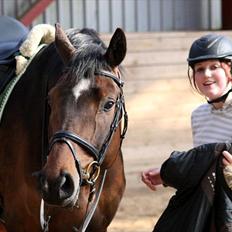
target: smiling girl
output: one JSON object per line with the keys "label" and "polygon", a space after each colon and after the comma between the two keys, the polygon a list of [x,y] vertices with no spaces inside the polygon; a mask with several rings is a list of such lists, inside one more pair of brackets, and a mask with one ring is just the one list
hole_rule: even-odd
{"label": "smiling girl", "polygon": [[[190,82],[197,91],[206,98],[207,102],[206,104],[201,105],[192,112],[191,120],[193,140],[194,147],[204,144],[211,143],[227,142],[232,143],[232,86],[231,66],[232,52],[232,42],[228,37],[214,34],[210,34],[200,38],[193,43],[190,49],[188,60],[188,63],[192,71],[192,75],[188,74]],[[223,164],[227,165],[232,162],[232,156],[227,152],[223,152],[224,157]]]}
{"label": "smiling girl", "polygon": [[[232,85],[231,66],[232,54],[232,42],[228,37],[214,34],[209,34],[194,41],[189,51],[188,64],[189,66],[188,75],[191,85],[202,95],[206,98],[207,103],[201,105],[193,111],[191,118],[193,141],[194,148],[186,152],[180,152],[174,151],[168,159],[162,164],[161,168],[154,168],[143,171],[141,177],[143,182],[152,190],[156,190],[156,186],[162,184],[173,187],[177,189],[176,193],[171,199],[168,206],[156,224],[153,232],[188,232],[221,231],[232,231],[232,216],[230,213],[232,210],[232,191],[224,183],[223,177],[218,176],[219,170],[225,170],[232,166],[232,156],[230,152],[232,151]],[[227,146],[218,151],[216,143],[227,143]]]}

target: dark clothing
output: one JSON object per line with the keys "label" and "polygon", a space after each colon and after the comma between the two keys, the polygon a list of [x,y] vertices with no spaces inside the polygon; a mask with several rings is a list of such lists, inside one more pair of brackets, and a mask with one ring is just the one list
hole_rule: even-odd
{"label": "dark clothing", "polygon": [[226,144],[206,144],[198,147],[186,152],[173,152],[168,160],[164,162],[161,168],[161,177],[165,184],[166,184],[177,189],[176,193],[170,200],[168,205],[155,226],[153,232],[227,232],[232,232],[232,196],[231,191],[226,184],[222,171],[221,162],[221,154],[224,149],[232,152],[231,146]]}
{"label": "dark clothing", "polygon": [[26,38],[29,31],[28,30],[22,23],[15,19],[7,16],[0,16],[0,29],[1,33],[0,40],[0,64],[7,64],[11,63],[14,59],[14,53],[18,51],[20,46],[22,43]]}
{"label": "dark clothing", "polygon": [[2,93],[6,86],[12,79],[15,75],[15,72],[16,66],[15,58],[16,52],[17,54],[22,43],[26,38],[29,32],[27,28],[20,22],[13,18],[6,16],[0,16],[0,29],[1,33],[0,40],[0,94]]}

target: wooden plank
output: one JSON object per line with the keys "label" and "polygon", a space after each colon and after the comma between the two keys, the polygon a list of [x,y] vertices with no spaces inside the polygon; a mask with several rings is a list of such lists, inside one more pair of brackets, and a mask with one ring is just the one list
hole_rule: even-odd
{"label": "wooden plank", "polygon": [[126,70],[126,75],[128,79],[141,79],[145,80],[150,79],[173,79],[186,78],[187,76],[187,64],[178,64],[176,65],[166,64],[162,66],[161,65],[155,66],[156,65],[148,66],[141,66],[127,67]]}
{"label": "wooden plank", "polygon": [[168,51],[154,51],[134,52],[128,52],[123,63],[123,65],[127,67],[140,66],[149,66],[153,65],[155,66],[169,64],[178,65],[183,64],[181,65],[186,65],[187,63],[188,51],[177,50],[175,51],[172,50]]}
{"label": "wooden plank", "polygon": [[131,52],[137,52],[152,51],[156,51],[183,50],[188,50],[191,45],[191,43],[197,38],[180,38],[160,37],[162,38],[153,39],[155,38],[136,39],[132,40],[128,40],[128,51]]}
{"label": "wooden plank", "polygon": [[186,91],[191,92],[194,94],[199,95],[192,88],[187,77],[187,75],[185,78],[180,79],[180,78],[176,79],[172,78],[168,79],[151,79],[147,80],[135,78],[131,80],[128,80],[126,76],[124,79],[125,82],[124,87],[124,91],[126,95],[131,97],[131,96],[139,94],[154,93],[154,91],[157,95],[157,97],[160,97],[160,95],[166,94],[170,92],[181,92]]}
{"label": "wooden plank", "polygon": [[[128,52],[140,52],[158,50],[158,51],[177,50],[188,50],[190,47],[193,41],[201,36],[205,35],[209,33],[218,33],[224,35],[226,35],[232,38],[232,31],[215,31],[213,32],[205,31],[203,32],[164,32],[142,33],[126,33],[128,48]],[[103,34],[101,36],[106,43],[107,44],[109,43],[109,39],[110,39],[112,35],[108,34]]]}
{"label": "wooden plank", "polygon": [[[157,39],[159,40],[161,38],[173,38],[175,39],[180,38],[178,39],[184,38],[182,39],[191,38],[197,38],[203,35],[211,33],[215,33],[225,35],[232,37],[232,30],[221,30],[219,31],[184,31],[160,32],[139,32],[133,33],[129,32],[125,32],[127,39],[130,40],[137,39],[135,40],[148,39]],[[109,41],[113,34],[114,33],[101,33],[100,35],[105,41]]]}

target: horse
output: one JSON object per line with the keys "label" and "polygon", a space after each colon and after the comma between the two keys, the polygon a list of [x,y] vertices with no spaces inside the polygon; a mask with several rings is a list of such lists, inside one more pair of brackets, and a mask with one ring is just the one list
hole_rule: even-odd
{"label": "horse", "polygon": [[84,28],[80,30],[74,29],[63,30],[58,22],[55,26],[55,41],[44,47],[38,52],[17,83],[9,98],[2,116],[0,131],[0,218],[8,232],[37,232],[41,231],[60,232],[73,231],[106,232],[117,211],[124,192],[126,183],[121,145],[127,129],[127,117],[123,92],[122,70],[121,64],[126,54],[126,36],[121,28],[116,29],[107,47],[94,30]]}

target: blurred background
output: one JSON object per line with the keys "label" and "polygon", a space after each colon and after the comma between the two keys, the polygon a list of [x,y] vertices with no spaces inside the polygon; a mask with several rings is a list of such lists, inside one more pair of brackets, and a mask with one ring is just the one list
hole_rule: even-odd
{"label": "blurred background", "polygon": [[230,0],[0,0],[0,15],[8,15],[16,18],[23,22],[27,27],[39,23],[48,23],[53,24],[60,21],[64,28],[77,27],[90,27],[95,29],[100,32],[110,32],[114,31],[116,27],[121,27],[128,32],[142,32],[192,30],[208,30],[231,29],[232,23],[230,19],[232,4]]}
{"label": "blurred background", "polygon": [[188,50],[194,40],[208,33],[219,33],[232,37],[232,0],[226,0],[0,0],[0,15],[7,15],[17,19],[30,28],[37,24],[44,23],[53,24],[59,21],[64,29],[74,27],[79,28],[88,27],[97,30],[105,42],[108,43],[115,29],[120,26],[126,33],[128,45],[128,52],[123,64],[125,68],[125,90],[126,103],[129,116],[129,128],[123,146],[127,184],[126,191],[116,216],[109,228],[109,232],[149,232],[166,206],[170,197],[174,193],[174,189],[159,187],[154,193],[144,186],[140,179],[140,173],[147,168],[158,167],[170,154],[174,150],[189,150],[192,146],[190,122],[190,117],[192,110],[205,100],[191,89],[187,76],[187,62]]}

